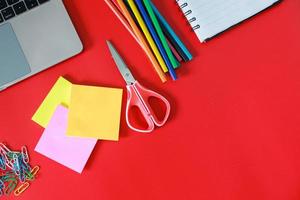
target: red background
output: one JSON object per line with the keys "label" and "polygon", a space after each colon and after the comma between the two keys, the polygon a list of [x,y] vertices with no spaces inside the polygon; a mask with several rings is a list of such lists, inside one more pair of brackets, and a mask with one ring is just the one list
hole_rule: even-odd
{"label": "red background", "polygon": [[[291,200],[300,198],[300,38],[300,0],[287,0],[205,44],[201,44],[190,30],[174,1],[154,1],[162,12],[174,27],[195,56],[194,60],[182,66],[178,71],[180,79],[162,84],[154,72],[144,53],[102,0],[76,1],[66,0],[65,3],[83,42],[85,49],[83,53],[0,93],[0,140],[6,142],[13,149],[20,149],[22,145],[27,145],[30,151],[32,163],[41,165],[39,177],[19,199],[36,199],[51,200],[55,199],[148,200],[182,199],[203,200],[254,200]],[[171,117],[167,124],[150,135],[131,132],[125,123],[123,106],[120,142],[99,141],[82,175],[80,175],[35,152],[34,148],[44,130],[30,119],[59,76],[63,75],[74,83],[103,86],[124,87],[124,82],[111,58],[105,43],[106,38],[112,40],[128,63],[137,79],[147,87],[162,93],[171,101],[172,107]]]}

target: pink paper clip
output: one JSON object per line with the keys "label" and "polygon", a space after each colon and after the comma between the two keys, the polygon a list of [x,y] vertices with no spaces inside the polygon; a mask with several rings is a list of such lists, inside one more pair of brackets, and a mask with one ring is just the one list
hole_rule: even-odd
{"label": "pink paper clip", "polygon": [[2,143],[0,143],[0,152],[4,153],[2,154],[7,154],[8,152],[12,152],[11,151],[7,146]]}
{"label": "pink paper clip", "polygon": [[13,164],[14,166],[13,162],[7,159],[6,160],[6,166],[10,168],[11,169],[13,169]]}
{"label": "pink paper clip", "polygon": [[24,145],[21,149],[22,156],[24,164],[25,163],[29,163],[29,157],[27,149],[26,145],[25,147]]}
{"label": "pink paper clip", "polygon": [[12,152],[5,144],[1,143],[0,144],[0,153],[2,153],[5,157],[6,162],[6,166],[10,168],[11,169],[13,169],[13,164],[9,159],[7,156],[8,153],[11,152]]}

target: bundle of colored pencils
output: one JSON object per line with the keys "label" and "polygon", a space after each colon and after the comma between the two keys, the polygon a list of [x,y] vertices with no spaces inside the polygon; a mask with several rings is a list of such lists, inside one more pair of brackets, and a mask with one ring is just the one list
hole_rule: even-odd
{"label": "bundle of colored pencils", "polygon": [[191,54],[184,44],[174,31],[169,24],[156,7],[150,0],[104,0],[107,4],[129,32],[135,39],[146,53],[162,82],[167,82],[166,73],[169,73],[173,80],[177,80],[175,69],[179,67],[181,62],[185,62],[189,61],[193,58]]}

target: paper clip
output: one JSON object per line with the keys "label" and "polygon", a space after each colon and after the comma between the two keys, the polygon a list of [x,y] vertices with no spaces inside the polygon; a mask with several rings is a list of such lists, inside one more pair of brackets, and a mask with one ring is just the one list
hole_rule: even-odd
{"label": "paper clip", "polygon": [[14,162],[13,165],[13,169],[16,175],[20,175],[20,171],[21,171],[19,159],[17,154],[14,154],[13,157]]}
{"label": "paper clip", "polygon": [[14,195],[17,196],[18,196],[24,192],[30,185],[28,182],[26,182],[24,183],[17,188],[14,192]]}
{"label": "paper clip", "polygon": [[6,155],[8,159],[13,159],[13,157],[15,154],[19,154],[19,152],[15,152],[11,151],[6,154]]}
{"label": "paper clip", "polygon": [[[5,195],[11,195],[13,192],[15,196],[21,195],[30,185],[29,181],[33,181],[40,169],[40,167],[36,165],[33,169],[29,164],[30,159],[27,147],[23,146],[20,151],[11,151],[7,146],[0,142],[0,196]],[[20,181],[20,185],[18,185],[19,183]]]}
{"label": "paper clip", "polygon": [[21,149],[22,156],[24,164],[25,163],[29,163],[29,157],[27,149],[26,145],[25,147],[24,145]]}
{"label": "paper clip", "polygon": [[39,172],[40,168],[38,165],[34,167],[33,167],[31,171],[29,172],[35,177],[38,172]]}
{"label": "paper clip", "polygon": [[0,190],[4,189],[5,187],[5,186],[4,182],[0,179]]}
{"label": "paper clip", "polygon": [[35,178],[31,173],[30,171],[25,171],[25,178],[26,180],[33,181]]}
{"label": "paper clip", "polygon": [[11,151],[7,146],[2,143],[0,143],[0,150],[5,154],[7,154],[8,152],[12,152]]}
{"label": "paper clip", "polygon": [[36,178],[30,173],[32,172],[26,172],[26,180],[31,181],[32,181]]}
{"label": "paper clip", "polygon": [[4,194],[3,190],[5,189],[5,185],[3,181],[0,179],[0,197]]}
{"label": "paper clip", "polygon": [[23,183],[24,183],[26,179],[26,175],[24,169],[21,169],[19,177],[19,180]]}
{"label": "paper clip", "polygon": [[16,187],[18,183],[19,182],[15,179],[13,180],[11,180],[7,187],[6,187],[4,191],[5,195],[9,195],[13,192]]}
{"label": "paper clip", "polygon": [[31,172],[32,169],[31,168],[28,164],[25,170],[25,174],[26,180],[33,181],[35,177],[34,176]]}
{"label": "paper clip", "polygon": [[5,157],[6,165],[8,167],[11,169],[13,169],[13,164],[10,160],[8,154],[12,153],[12,152],[7,146],[2,143],[0,143],[0,153],[3,154],[1,155]]}
{"label": "paper clip", "polygon": [[14,172],[6,172],[6,173],[1,175],[1,179],[5,182],[9,180],[10,180],[15,177],[15,176]]}
{"label": "paper clip", "polygon": [[15,168],[14,167],[14,164],[9,160],[6,159],[6,166],[11,169]]}
{"label": "paper clip", "polygon": [[11,176],[3,176],[2,179],[4,182],[7,182],[11,181],[16,180],[15,177],[15,175]]}
{"label": "paper clip", "polygon": [[13,165],[12,159],[9,159],[8,154],[12,153],[10,152],[9,152],[5,154],[4,155],[6,162],[6,166],[11,169],[13,169],[14,166]]}
{"label": "paper clip", "polygon": [[6,170],[6,159],[4,155],[2,154],[0,154],[0,169],[5,170]]}

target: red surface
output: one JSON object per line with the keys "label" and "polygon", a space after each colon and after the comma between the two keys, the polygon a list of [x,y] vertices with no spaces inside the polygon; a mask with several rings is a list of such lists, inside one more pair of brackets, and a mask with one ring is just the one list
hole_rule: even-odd
{"label": "red surface", "polygon": [[[32,163],[41,165],[40,176],[20,198],[31,200],[36,199],[51,200],[55,199],[148,200],[185,199],[200,200],[291,200],[300,198],[300,28],[300,0],[288,0],[205,44],[201,44],[187,26],[174,1],[155,1],[171,23],[195,55],[195,59],[179,69],[180,80],[162,84],[152,69],[144,53],[122,26],[102,0],[77,1],[67,0],[66,5],[82,39],[85,49],[84,53],[0,93],[0,140],[6,142],[14,149],[18,149],[25,144],[29,147]],[[44,129],[33,123],[30,119],[57,78],[62,75],[75,83],[104,86],[125,87],[124,83],[111,58],[105,43],[105,39],[111,39],[132,67],[132,71],[142,84],[165,95],[172,102],[172,115],[166,126],[149,135],[132,132],[126,126],[123,109],[121,124],[121,137],[119,142],[99,141],[82,175],[76,173],[33,151]]]}

